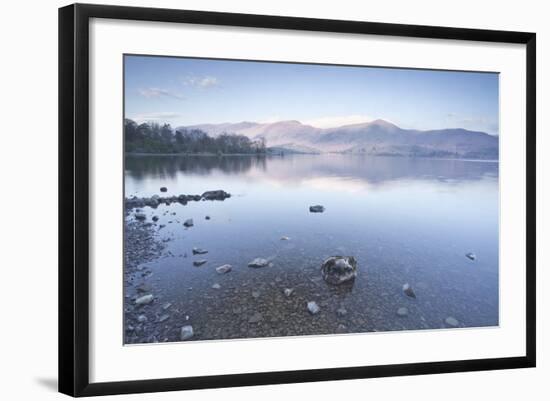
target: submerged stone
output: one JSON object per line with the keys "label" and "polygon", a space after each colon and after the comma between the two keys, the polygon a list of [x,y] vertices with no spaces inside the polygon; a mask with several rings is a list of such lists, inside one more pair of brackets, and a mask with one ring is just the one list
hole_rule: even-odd
{"label": "submerged stone", "polygon": [[324,206],[320,205],[309,206],[309,211],[313,213],[321,213],[325,211],[325,210]]}
{"label": "submerged stone", "polygon": [[207,264],[207,260],[201,259],[199,260],[197,260],[193,261],[193,265],[199,267],[197,266],[201,266],[205,264],[206,262]]}
{"label": "submerged stone", "polygon": [[416,296],[412,288],[409,283],[407,283],[403,285],[402,289],[405,295],[410,296],[408,297],[416,298]]}
{"label": "submerged stone", "polygon": [[188,325],[181,327],[180,332],[180,337],[182,341],[188,340],[188,339],[192,338],[194,334],[192,326]]}
{"label": "submerged stone", "polygon": [[193,255],[200,254],[204,254],[208,253],[208,250],[207,250],[200,248],[193,247],[192,250]]}
{"label": "submerged stone", "polygon": [[397,309],[397,315],[401,317],[404,317],[408,315],[408,309],[405,307],[401,307]]}
{"label": "submerged stone", "polygon": [[248,267],[259,268],[267,266],[269,263],[266,259],[260,258],[255,258],[255,259],[248,263]]}
{"label": "submerged stone", "polygon": [[475,254],[470,252],[471,253],[466,253],[465,256],[469,259],[473,261],[477,260],[476,259],[476,255]]}
{"label": "submerged stone", "polygon": [[216,268],[217,273],[222,274],[230,272],[232,270],[232,266],[228,264],[225,264]]}
{"label": "submerged stone", "polygon": [[258,323],[263,320],[263,316],[258,312],[255,312],[248,320],[249,323]]}
{"label": "submerged stone", "polygon": [[186,227],[192,227],[194,225],[193,220],[194,219],[188,219],[182,224]]}
{"label": "submerged stone", "polygon": [[317,314],[320,310],[320,308],[315,301],[311,301],[307,303],[307,309],[309,313],[313,315]]}
{"label": "submerged stone", "polygon": [[147,294],[136,299],[135,302],[136,305],[144,305],[148,304],[152,302],[154,298],[152,294]]}
{"label": "submerged stone", "polygon": [[134,217],[135,217],[136,220],[144,221],[146,218],[146,217],[145,213],[135,213]]}
{"label": "submerged stone", "polygon": [[357,263],[354,257],[350,256],[333,256],[326,259],[323,263],[321,267],[323,278],[326,282],[333,285],[337,285],[353,279],[357,276]]}
{"label": "submerged stone", "polygon": [[459,323],[457,319],[453,317],[450,316],[445,319],[445,323],[449,326],[454,327],[458,327],[459,325]]}

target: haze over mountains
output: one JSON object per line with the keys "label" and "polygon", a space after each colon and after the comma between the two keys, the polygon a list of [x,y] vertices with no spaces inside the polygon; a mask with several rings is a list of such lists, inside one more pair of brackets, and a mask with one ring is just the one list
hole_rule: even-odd
{"label": "haze over mountains", "polygon": [[334,152],[379,155],[433,157],[451,157],[485,159],[498,159],[499,149],[499,138],[483,132],[471,131],[460,128],[421,131],[401,128],[387,121],[379,119],[370,122],[323,129],[303,124],[295,120],[266,123],[247,122],[218,124],[206,124],[181,127],[175,129],[199,129],[211,136],[216,137],[223,133],[244,135],[253,140],[263,139],[272,153],[313,153]]}

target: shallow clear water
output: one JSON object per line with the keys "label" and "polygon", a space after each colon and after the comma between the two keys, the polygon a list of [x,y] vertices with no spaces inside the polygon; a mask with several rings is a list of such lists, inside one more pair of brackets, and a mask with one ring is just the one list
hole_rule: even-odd
{"label": "shallow clear water", "polygon": [[[339,155],[291,155],[282,157],[126,156],[125,187],[126,196],[200,194],[208,190],[223,189],[233,195],[224,201],[203,201],[141,209],[150,217],[156,214],[160,219],[153,227],[155,237],[165,245],[163,256],[141,266],[151,271],[151,275],[140,275],[125,287],[129,300],[136,296],[135,287],[146,280],[156,299],[151,305],[134,309],[127,303],[126,323],[134,325],[137,314],[145,314],[149,319],[138,332],[127,335],[125,342],[179,341],[179,327],[189,324],[194,327],[194,340],[439,328],[450,327],[445,321],[448,317],[456,318],[459,327],[498,326],[498,162]],[[352,285],[330,286],[321,279],[320,265],[330,255],[350,255],[357,259],[360,272]],[[258,269],[249,268],[246,264],[257,257],[269,259],[273,266]],[[308,301],[316,301],[322,310],[312,317],[305,308]],[[230,273],[219,275],[214,268],[229,263],[234,267]],[[407,297],[401,289],[408,282],[416,294],[416,299]],[[308,207],[318,203],[326,208],[325,213],[310,213]],[[191,255],[193,246],[209,250],[205,255]],[[207,263],[199,267],[192,266],[196,259],[206,259]],[[182,223],[190,217],[195,225],[186,229]],[[407,307],[407,316],[398,316],[397,309]],[[464,255],[470,251],[478,257],[473,262]],[[283,294],[284,288],[295,289],[289,298]],[[164,194],[158,190],[163,185],[169,190]],[[172,304],[167,310],[161,309],[167,302]],[[131,212],[126,220],[134,221]],[[219,289],[211,288],[217,282]]]}

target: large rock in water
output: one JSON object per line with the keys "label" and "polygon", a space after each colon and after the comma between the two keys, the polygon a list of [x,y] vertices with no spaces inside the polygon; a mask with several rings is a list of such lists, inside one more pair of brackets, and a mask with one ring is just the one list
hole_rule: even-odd
{"label": "large rock in water", "polygon": [[351,280],[354,280],[357,275],[357,263],[354,257],[350,256],[332,256],[324,261],[321,268],[322,269],[323,279],[328,283],[334,285],[338,285]]}
{"label": "large rock in water", "polygon": [[229,197],[232,196],[228,193],[222,190],[215,190],[213,191],[207,191],[202,194],[202,198],[206,200],[224,200]]}

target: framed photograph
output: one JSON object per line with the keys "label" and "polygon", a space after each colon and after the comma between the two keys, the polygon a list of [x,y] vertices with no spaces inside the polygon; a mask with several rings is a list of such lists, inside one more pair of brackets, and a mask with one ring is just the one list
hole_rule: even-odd
{"label": "framed photograph", "polygon": [[76,4],[59,9],[59,390],[73,396],[83,396],[531,367],[535,366],[535,34],[531,33],[225,13]]}

